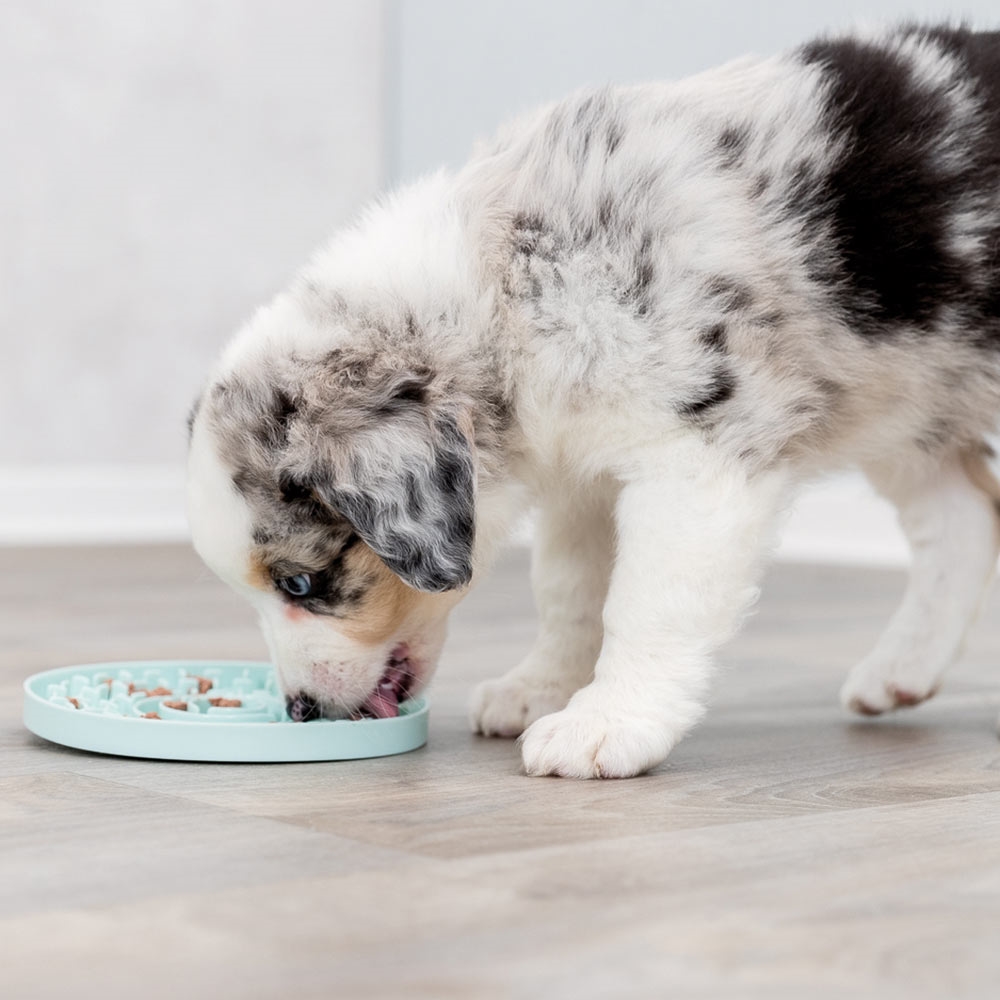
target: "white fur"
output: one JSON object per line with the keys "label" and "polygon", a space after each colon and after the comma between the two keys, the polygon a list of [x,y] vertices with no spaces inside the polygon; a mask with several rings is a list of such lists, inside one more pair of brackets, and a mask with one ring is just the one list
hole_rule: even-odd
{"label": "white fur", "polygon": [[899,508],[900,522],[913,551],[911,577],[901,605],[871,653],[852,670],[841,692],[843,705],[866,715],[922,702],[937,691],[944,672],[958,654],[964,635],[976,615],[995,570],[1000,541],[994,500],[971,480],[962,462],[953,458],[939,467],[868,470],[874,485]]}
{"label": "white fur", "polygon": [[660,761],[702,714],[712,655],[735,631],[755,598],[762,553],[767,550],[774,518],[782,502],[784,482],[780,475],[764,475],[752,481],[700,442],[686,438],[666,448],[639,450],[621,457],[622,486],[614,514],[619,545],[603,613],[604,639],[591,684],[574,694],[565,710],[536,721],[523,736],[524,765],[529,774],[557,774],[575,777],[626,777]]}

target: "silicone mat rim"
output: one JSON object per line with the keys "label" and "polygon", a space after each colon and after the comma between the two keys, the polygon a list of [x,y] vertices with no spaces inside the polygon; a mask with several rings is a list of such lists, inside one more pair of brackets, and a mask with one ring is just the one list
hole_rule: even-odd
{"label": "silicone mat rim", "polygon": [[48,741],[76,749],[117,756],[186,761],[266,763],[365,759],[408,752],[423,746],[427,740],[429,707],[422,697],[403,704],[404,714],[392,719],[321,720],[305,723],[281,722],[227,722],[152,720],[80,711],[51,703],[41,692],[45,686],[84,672],[157,669],[180,669],[192,674],[217,669],[274,670],[268,662],[247,660],[139,660],[76,664],[36,673],[24,680],[23,722],[29,731]]}

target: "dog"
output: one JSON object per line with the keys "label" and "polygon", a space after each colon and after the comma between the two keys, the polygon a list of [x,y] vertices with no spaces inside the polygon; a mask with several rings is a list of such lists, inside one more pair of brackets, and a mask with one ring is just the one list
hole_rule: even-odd
{"label": "dog", "polygon": [[225,350],[190,418],[189,515],[195,547],[206,563],[256,607],[293,720],[348,716],[391,717],[428,683],[441,650],[449,612],[487,568],[525,510],[537,510],[532,571],[540,633],[523,662],[472,695],[471,725],[484,736],[519,737],[525,773],[583,778],[636,776],[659,763],[701,716],[714,655],[749,613],[781,517],[799,485],[832,470],[858,467],[896,507],[914,558],[905,597],[873,651],[851,671],[841,694],[846,707],[868,715],[916,704],[935,693],[992,578],[1000,546],[999,487],[989,470],[987,437],[1000,411],[1000,33],[913,24],[822,38],[779,57],[742,59],[684,81],[586,90],[509,124],[458,172],[437,172],[380,201],[318,253],[286,290],[258,312]]}

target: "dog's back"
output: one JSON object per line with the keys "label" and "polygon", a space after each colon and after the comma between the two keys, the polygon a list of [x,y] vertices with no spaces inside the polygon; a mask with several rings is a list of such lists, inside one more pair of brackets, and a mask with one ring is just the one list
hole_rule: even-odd
{"label": "dog's back", "polygon": [[[579,415],[582,399],[626,401],[631,411],[671,409],[686,420],[711,425],[733,452],[763,464],[789,457],[820,467],[862,461],[907,449],[927,451],[980,440],[1000,407],[1000,34],[906,25],[880,34],[824,38],[775,59],[742,60],[684,81],[583,92],[509,128],[474,161],[459,185],[481,200],[487,175],[510,223],[503,281],[531,349],[531,369],[514,377],[538,384],[537,397]],[[555,426],[548,412],[537,421],[538,428]]]}

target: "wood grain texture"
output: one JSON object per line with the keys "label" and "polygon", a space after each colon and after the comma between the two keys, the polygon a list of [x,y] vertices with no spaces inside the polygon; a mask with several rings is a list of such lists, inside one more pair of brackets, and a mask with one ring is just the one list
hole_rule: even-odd
{"label": "wood grain texture", "polygon": [[1000,602],[995,595],[940,695],[925,706],[882,720],[856,720],[839,710],[835,695],[846,670],[874,640],[903,586],[900,573],[780,566],[769,576],[758,615],[725,654],[706,721],[653,774],[631,781],[584,783],[521,777],[514,743],[476,738],[466,730],[465,701],[473,683],[510,667],[531,643],[533,619],[524,555],[516,553],[459,610],[433,692],[430,744],[412,755],[368,761],[291,765],[211,765],[110,758],[60,748],[29,735],[20,724],[20,682],[31,672],[74,662],[155,657],[264,657],[251,614],[181,547],[0,550],[0,996],[9,997],[237,996],[242,997],[681,997],[854,998],[995,997],[1000,991],[1000,749],[994,729],[1000,702]]}

